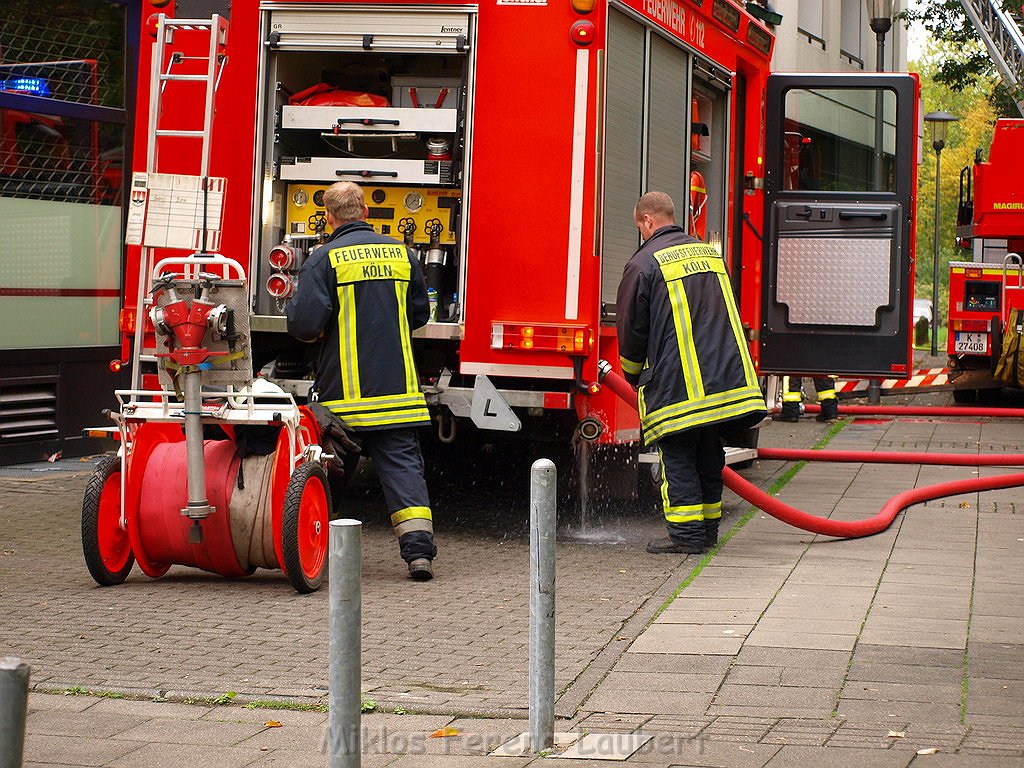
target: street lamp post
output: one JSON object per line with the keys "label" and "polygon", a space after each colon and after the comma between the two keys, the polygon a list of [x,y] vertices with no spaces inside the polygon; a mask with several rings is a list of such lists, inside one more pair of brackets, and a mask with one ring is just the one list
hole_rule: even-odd
{"label": "street lamp post", "polygon": [[[894,0],[866,0],[870,29],[876,34],[876,72],[885,72],[885,37],[891,28],[894,9]],[[884,94],[881,88],[876,89],[874,125],[875,129],[873,153],[872,186],[875,191],[882,191],[886,188],[883,172],[884,130]],[[868,399],[870,404],[879,404],[881,399],[880,381],[873,379],[869,382]]]}
{"label": "street lamp post", "polygon": [[[894,0],[866,0],[870,29],[876,34],[876,72],[885,72],[885,38],[892,26],[892,17],[894,9]],[[873,186],[876,191],[882,191],[884,187],[883,180],[883,170],[884,102],[883,93],[881,89],[876,91],[875,108],[875,143],[873,155]]]}
{"label": "street lamp post", "polygon": [[884,58],[885,37],[892,27],[892,20],[894,9],[894,0],[866,0],[870,28],[876,35],[876,71],[881,72],[885,71]]}
{"label": "street lamp post", "polygon": [[938,313],[939,259],[940,245],[939,234],[940,212],[940,184],[941,152],[944,147],[946,133],[949,123],[959,120],[956,116],[943,111],[927,113],[924,118],[930,129],[932,145],[936,155],[933,257],[932,321],[931,348],[931,356],[938,356]]}

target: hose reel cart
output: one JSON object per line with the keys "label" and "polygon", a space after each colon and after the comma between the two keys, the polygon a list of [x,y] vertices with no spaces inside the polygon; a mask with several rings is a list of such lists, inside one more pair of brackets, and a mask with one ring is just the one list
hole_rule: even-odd
{"label": "hose reel cart", "polygon": [[152,268],[150,317],[166,351],[156,354],[161,389],[118,390],[119,412],[111,414],[120,432],[121,451],[101,462],[86,488],[82,519],[83,550],[90,573],[101,586],[123,583],[136,561],[147,576],[160,577],[173,565],[188,565],[230,577],[249,575],[257,568],[282,568],[297,592],[312,592],[320,586],[325,566],[331,502],[315,418],[290,395],[253,377],[249,352],[246,280],[241,265],[220,255],[200,254],[160,261]]}
{"label": "hose reel cart", "polygon": [[[82,511],[82,544],[89,572],[101,586],[125,581],[136,561],[147,576],[160,577],[173,565],[187,565],[234,578],[262,568],[281,568],[297,592],[312,592],[321,585],[325,566],[331,503],[316,419],[287,393],[253,377],[250,337],[250,299],[245,270],[239,262],[207,250],[219,250],[225,179],[209,176],[215,97],[227,60],[227,20],[217,14],[208,19],[170,19],[159,13],[152,51],[149,125],[145,171],[134,173],[125,243],[141,247],[130,389],[115,391],[120,408],[112,414],[121,442],[119,453],[102,461],[87,486]],[[201,126],[187,121],[185,104],[204,103]],[[173,168],[161,164],[159,149],[165,140],[174,144],[164,151]],[[175,254],[157,261],[154,252],[171,248]],[[197,176],[185,172],[197,160]]]}

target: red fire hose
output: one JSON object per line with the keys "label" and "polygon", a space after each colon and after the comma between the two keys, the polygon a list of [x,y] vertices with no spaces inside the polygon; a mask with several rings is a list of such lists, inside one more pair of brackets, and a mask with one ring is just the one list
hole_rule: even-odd
{"label": "red fire hose", "polygon": [[[998,416],[1016,418],[1024,418],[1024,408],[994,408],[963,406],[948,407],[938,406],[871,406],[843,405],[843,415],[883,415],[906,416],[943,416],[984,417]],[[805,406],[806,412],[813,413],[820,412],[820,406],[815,404],[809,404]]]}
{"label": "red fire hose", "polygon": [[[951,481],[901,492],[889,500],[875,516],[860,521],[841,521],[824,518],[803,512],[762,491],[726,466],[723,470],[723,481],[728,488],[745,500],[781,521],[810,532],[841,538],[857,538],[877,534],[887,529],[900,511],[914,504],[955,494],[1020,486],[1024,485],[1024,473]],[[833,461],[967,465],[971,466],[1024,464],[1024,455],[1009,455],[994,457],[960,454],[941,454],[799,450],[791,449],[758,449],[760,458],[791,460],[829,460]],[[1024,409],[937,408],[845,406],[844,413],[908,415],[1024,416]],[[634,408],[638,405],[636,391],[619,374],[609,370],[602,375],[602,383]],[[808,406],[807,410],[812,412],[817,406]]]}

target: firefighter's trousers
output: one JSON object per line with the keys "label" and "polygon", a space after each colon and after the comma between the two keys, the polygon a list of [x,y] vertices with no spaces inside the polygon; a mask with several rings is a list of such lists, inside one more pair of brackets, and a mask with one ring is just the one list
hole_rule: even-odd
{"label": "firefighter's trousers", "polygon": [[424,463],[417,434],[414,428],[390,428],[381,430],[359,431],[364,455],[371,460],[382,487],[393,528],[398,537],[401,556],[407,563],[419,558],[433,559],[437,554],[433,540],[432,517],[429,498],[424,476]]}
{"label": "firefighter's trousers", "polygon": [[[802,402],[802,378],[798,376],[785,376],[784,383],[783,402],[793,402],[798,403]],[[812,380],[819,402],[831,399],[836,399],[835,383],[833,378],[827,377],[813,377]]]}
{"label": "firefighter's trousers", "polygon": [[666,436],[657,441],[662,473],[661,495],[664,514],[670,538],[677,543],[696,550],[717,543],[723,486],[722,475],[726,460],[717,425],[710,425]]}

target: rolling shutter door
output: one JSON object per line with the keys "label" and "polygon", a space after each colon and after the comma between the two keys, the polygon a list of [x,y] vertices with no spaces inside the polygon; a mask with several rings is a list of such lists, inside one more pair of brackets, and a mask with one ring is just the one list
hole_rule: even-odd
{"label": "rolling shutter door", "polygon": [[663,191],[671,196],[676,205],[676,222],[683,226],[687,203],[688,184],[684,184],[685,154],[690,132],[690,122],[686,96],[687,56],[682,50],[655,34],[652,38],[650,73],[650,97],[648,139],[648,161],[647,190]]}
{"label": "rolling shutter door", "polygon": [[639,245],[639,237],[632,218],[633,207],[641,192],[644,92],[644,27],[620,12],[610,8],[608,22],[606,85],[605,163],[602,253],[602,300],[613,306],[624,266]]}

